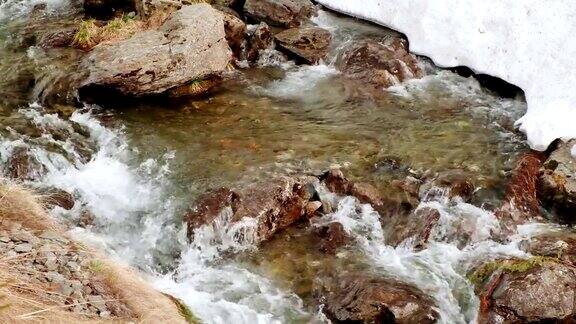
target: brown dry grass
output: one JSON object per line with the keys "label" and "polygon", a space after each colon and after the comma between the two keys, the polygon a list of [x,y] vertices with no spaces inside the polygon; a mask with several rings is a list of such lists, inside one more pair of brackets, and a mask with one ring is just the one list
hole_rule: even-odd
{"label": "brown dry grass", "polygon": [[[32,282],[24,278],[15,264],[27,257],[25,253],[16,257],[0,256],[0,323],[82,323],[86,322],[109,323],[127,322],[127,319],[121,320],[117,319],[107,320],[92,319],[80,314],[75,314],[66,310],[70,305],[58,304],[53,297],[58,293],[48,290],[45,284]],[[118,265],[99,253],[81,245],[72,243],[77,249],[81,249],[89,254],[91,259],[99,265],[97,271],[103,276],[113,295],[123,302],[132,312],[135,316],[130,321],[138,323],[187,323],[181,315],[178,306],[167,297],[154,289],[141,278],[140,274],[126,266]],[[70,239],[64,232],[63,227],[54,222],[38,202],[37,196],[19,185],[10,182],[0,181],[0,230],[7,230],[15,223],[20,223],[22,227],[34,232],[48,230],[58,231],[63,237]]]}

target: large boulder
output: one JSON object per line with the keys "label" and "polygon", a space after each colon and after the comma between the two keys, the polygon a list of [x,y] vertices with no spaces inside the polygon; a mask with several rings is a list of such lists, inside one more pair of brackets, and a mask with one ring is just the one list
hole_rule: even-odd
{"label": "large boulder", "polygon": [[476,270],[471,278],[476,285],[477,292],[481,301],[479,323],[556,323],[563,322],[570,323],[574,321],[576,313],[576,268],[557,262],[553,259],[538,257],[525,260],[499,260],[488,263]]}
{"label": "large boulder", "polygon": [[87,76],[80,84],[81,93],[99,89],[112,89],[124,95],[139,96],[161,94],[173,89],[189,85],[193,88],[196,83],[211,78],[225,70],[231,58],[230,48],[227,43],[224,27],[223,14],[207,4],[196,4],[183,7],[171,15],[159,29],[140,32],[128,39],[114,43],[98,45],[82,62],[81,68],[87,71]]}
{"label": "large boulder", "polygon": [[576,233],[572,231],[552,231],[552,232],[541,234],[531,238],[521,241],[520,248],[524,251],[533,255],[555,258],[565,263],[576,267]]}
{"label": "large boulder", "polygon": [[329,31],[318,27],[299,27],[285,30],[275,35],[276,42],[279,48],[288,52],[302,59],[308,63],[313,64],[318,63],[319,61],[327,56],[331,39],[331,35]]}
{"label": "large boulder", "polygon": [[576,191],[576,158],[571,152],[576,143],[576,139],[568,142],[561,142],[556,150],[552,152],[549,158],[545,161],[541,170],[540,183],[540,191],[543,202],[551,206],[567,221],[572,221],[576,220]]}
{"label": "large boulder", "polygon": [[431,298],[415,287],[389,278],[353,273],[329,280],[323,281],[317,290],[316,294],[324,305],[323,311],[334,323],[434,323],[438,318],[438,313],[434,310],[435,304]]}
{"label": "large boulder", "polygon": [[353,43],[348,46],[339,57],[337,61],[337,66],[348,78],[360,81],[367,86],[370,86],[377,89],[387,88],[413,78],[419,78],[423,76],[423,72],[418,63],[415,56],[409,53],[407,43],[404,39],[398,38],[387,38],[380,41],[372,39],[361,40]]}
{"label": "large boulder", "polygon": [[256,21],[261,22],[265,22],[271,25],[290,28],[299,26],[313,15],[315,11],[315,7],[310,0],[246,0],[244,6],[244,10],[247,16]]}
{"label": "large boulder", "polygon": [[258,242],[266,241],[276,233],[301,220],[306,216],[306,207],[313,198],[314,193],[313,184],[318,180],[313,177],[292,178],[288,177],[281,177],[268,181],[255,183],[237,190],[221,189],[200,198],[196,205],[185,217],[188,227],[188,234],[189,238],[193,237],[195,229],[203,225],[213,222],[220,214],[224,208],[230,208],[233,213],[228,222],[233,223],[246,219],[255,219],[256,233]]}

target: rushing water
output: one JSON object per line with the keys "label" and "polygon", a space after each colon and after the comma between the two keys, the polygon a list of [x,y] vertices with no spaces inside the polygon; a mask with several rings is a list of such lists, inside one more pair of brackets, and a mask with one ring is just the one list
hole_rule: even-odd
{"label": "rushing water", "polygon": [[[53,114],[50,105],[28,104],[40,100],[68,75],[81,53],[73,50],[45,50],[17,40],[28,20],[67,25],[74,16],[74,5],[50,2],[46,14],[33,14],[34,1],[0,1],[0,72],[0,92],[5,100],[0,105],[0,156],[4,165],[15,146],[27,145],[47,170],[35,186],[53,186],[72,192],[79,202],[71,212],[55,207],[53,214],[73,226],[71,234],[108,252],[111,256],[144,270],[157,287],[180,298],[206,323],[327,322],[310,296],[314,279],[329,272],[368,269],[412,283],[435,298],[443,323],[475,322],[479,302],[465,274],[477,261],[502,255],[525,256],[516,246],[521,239],[546,229],[545,225],[525,225],[507,245],[490,240],[490,233],[500,229],[493,213],[478,206],[501,202],[503,180],[513,161],[526,147],[511,125],[527,108],[522,98],[503,99],[481,88],[476,81],[427,66],[428,76],[383,91],[376,97],[360,93],[332,65],[340,47],[357,38],[394,32],[321,11],[316,23],[332,32],[334,41],[330,58],[318,66],[302,66],[276,60],[273,53],[256,68],[233,73],[223,87],[210,98],[161,102],[118,102],[103,106],[85,106],[67,118]],[[245,183],[279,174],[317,173],[333,165],[342,166],[351,177],[376,184],[385,194],[393,191],[387,183],[410,174],[459,168],[469,171],[480,188],[477,206],[443,197],[423,201],[419,208],[430,207],[440,211],[440,223],[433,230],[429,247],[415,253],[408,242],[396,248],[384,244],[385,236],[377,213],[368,205],[362,205],[354,198],[324,194],[339,208],[320,222],[340,221],[355,243],[334,257],[318,253],[307,227],[295,227],[281,233],[259,248],[254,245],[254,222],[229,223],[229,210],[214,223],[197,230],[194,241],[187,244],[181,216],[199,194],[211,188]],[[449,235],[464,225],[473,230],[464,246]],[[94,225],[87,229],[74,226],[85,209],[95,216]]]}

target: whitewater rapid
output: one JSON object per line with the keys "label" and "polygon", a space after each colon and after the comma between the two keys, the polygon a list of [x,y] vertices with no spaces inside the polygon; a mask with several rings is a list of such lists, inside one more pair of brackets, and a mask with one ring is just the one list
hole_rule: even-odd
{"label": "whitewater rapid", "polygon": [[508,0],[483,1],[479,0],[395,0],[365,0],[361,1],[341,0],[318,0],[320,4],[337,11],[374,22],[406,34],[412,52],[429,57],[440,67],[467,66],[477,72],[497,77],[516,85],[524,90],[529,109],[527,113],[517,121],[517,125],[527,136],[528,142],[533,149],[544,151],[556,138],[576,138],[576,93],[572,89],[576,81],[573,71],[576,67],[574,56],[576,44],[572,37],[576,32],[576,2],[568,0],[553,0],[549,1],[529,0],[524,1]]}

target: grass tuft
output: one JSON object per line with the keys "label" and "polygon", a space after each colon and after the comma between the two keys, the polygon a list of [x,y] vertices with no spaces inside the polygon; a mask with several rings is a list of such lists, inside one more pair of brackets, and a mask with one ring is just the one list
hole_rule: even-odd
{"label": "grass tuft", "polygon": [[75,47],[86,50],[91,48],[95,46],[98,42],[99,31],[99,27],[95,23],[95,19],[91,19],[87,20],[82,20],[79,25],[78,29],[75,34],[73,38],[72,45]]}

